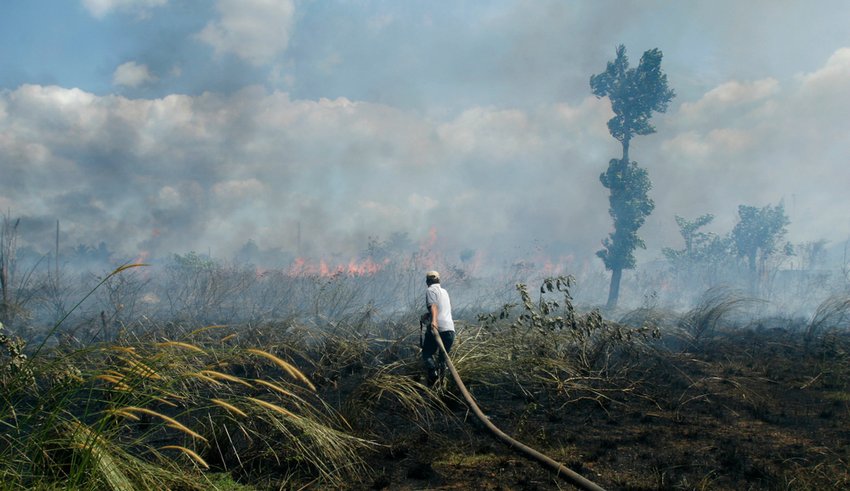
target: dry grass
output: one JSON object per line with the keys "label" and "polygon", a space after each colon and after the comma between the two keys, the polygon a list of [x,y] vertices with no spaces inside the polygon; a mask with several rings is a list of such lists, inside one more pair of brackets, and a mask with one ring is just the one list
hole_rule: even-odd
{"label": "dry grass", "polygon": [[[451,382],[436,391],[419,383],[422,369],[414,341],[404,323],[376,327],[360,317],[354,322],[312,326],[292,322],[245,326],[160,326],[141,336],[83,349],[55,349],[29,361],[28,369],[3,378],[0,394],[0,488],[151,489],[207,489],[216,471],[265,489],[359,489],[385,486],[391,489],[455,488],[510,489],[558,487],[546,472],[526,465],[464,420],[468,415]],[[499,426],[584,472],[592,472],[606,487],[631,489],[686,488],[733,489],[742,482],[749,488],[838,489],[850,484],[846,469],[846,439],[837,429],[850,422],[847,358],[850,345],[842,336],[849,309],[841,300],[826,301],[799,338],[726,330],[732,315],[749,300],[733,292],[711,292],[695,310],[680,318],[653,308],[636,311],[613,323],[595,311],[581,313],[569,302],[568,283],[552,281],[535,301],[525,290],[519,310],[476,324],[461,323],[452,355],[457,369],[486,412]],[[799,342],[803,335],[822,341],[802,350]],[[686,343],[669,342],[684,331]],[[380,331],[381,341],[368,333]]]}
{"label": "dry grass", "polygon": [[197,346],[189,343],[177,341],[168,341],[154,344],[159,348],[174,347],[182,348],[187,350],[193,351],[202,355],[206,355],[205,351]]}
{"label": "dry grass", "polygon": [[272,354],[262,350],[250,348],[245,351],[252,354],[267,359],[283,370],[292,378],[301,382],[313,391],[315,391],[315,387],[305,375],[292,364]]}
{"label": "dry grass", "polygon": [[811,320],[806,328],[805,335],[806,340],[810,343],[823,334],[831,330],[844,329],[850,328],[850,297],[846,295],[836,295],[828,298],[819,305],[813,315]]}
{"label": "dry grass", "polygon": [[225,401],[211,397],[210,402],[224,408],[231,413],[241,417],[248,417],[247,413],[244,412],[234,405]]}
{"label": "dry grass", "polygon": [[169,449],[178,450],[188,456],[192,461],[203,469],[209,469],[209,465],[205,462],[203,458],[194,451],[185,447],[178,445],[166,445],[159,448],[159,450],[167,450]]}
{"label": "dry grass", "polygon": [[[451,413],[437,393],[424,386],[409,374],[392,372],[405,369],[401,363],[383,367],[366,377],[347,398],[344,411],[348,420],[357,422],[359,427],[368,428],[372,425],[382,425],[385,429],[394,424],[399,424],[398,417],[406,424],[414,424],[426,431],[438,416],[446,416]],[[379,409],[393,413],[395,417],[385,421],[370,416]]]}
{"label": "dry grass", "polygon": [[681,328],[690,335],[690,341],[696,343],[714,333],[721,322],[738,309],[757,301],[738,291],[723,287],[715,287],[704,293],[700,299],[697,306],[684,315],[679,322]]}
{"label": "dry grass", "polygon": [[[192,340],[142,341],[52,353],[32,362],[33,376],[29,390],[12,389],[0,402],[0,423],[7,429],[0,432],[0,458],[8,487],[27,487],[34,482],[48,482],[52,479],[71,479],[84,488],[105,481],[111,489],[166,489],[178,482],[183,489],[203,489],[198,480],[183,479],[194,471],[185,468],[186,457],[200,470],[215,466],[233,471],[248,466],[278,466],[284,461],[292,468],[291,479],[313,479],[337,485],[365,468],[360,452],[371,443],[348,434],[345,420],[315,394],[315,387],[297,366],[264,350],[227,348],[214,339],[203,341],[197,339],[218,326],[191,331]],[[88,447],[72,444],[88,453],[82,460],[63,450],[71,444],[43,429],[63,426],[65,421],[73,421],[76,434],[94,434]],[[284,370],[289,382],[263,376],[272,368],[251,362],[246,352]],[[70,363],[81,376],[64,377],[61,384],[55,382],[57,370],[65,370]],[[162,450],[168,450],[181,461],[170,461]],[[150,474],[148,466],[160,466],[163,472]],[[112,474],[91,471],[98,468],[113,469]],[[141,478],[142,470],[158,479]],[[296,395],[306,389],[309,399]],[[220,439],[222,432],[231,436]]]}

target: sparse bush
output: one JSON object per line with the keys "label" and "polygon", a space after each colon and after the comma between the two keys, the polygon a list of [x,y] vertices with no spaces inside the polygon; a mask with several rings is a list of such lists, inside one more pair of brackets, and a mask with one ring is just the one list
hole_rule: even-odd
{"label": "sparse bush", "polygon": [[524,284],[516,285],[521,301],[519,313],[514,313],[516,305],[507,303],[499,312],[479,316],[483,330],[470,340],[461,336],[453,360],[463,379],[471,386],[478,384],[492,387],[496,383],[501,390],[509,390],[520,397],[533,398],[549,394],[566,397],[568,403],[586,399],[602,403],[614,395],[629,392],[640,379],[638,372],[630,370],[639,361],[646,342],[660,334],[655,326],[632,327],[604,320],[598,310],[580,314],[574,306],[570,290],[575,281],[570,277],[545,278],[541,284],[537,301],[533,300]]}

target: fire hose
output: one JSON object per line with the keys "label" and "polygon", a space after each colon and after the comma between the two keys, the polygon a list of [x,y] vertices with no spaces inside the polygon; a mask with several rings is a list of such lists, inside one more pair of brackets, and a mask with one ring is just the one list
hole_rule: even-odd
{"label": "fire hose", "polygon": [[430,325],[431,333],[435,339],[457,386],[460,390],[468,405],[481,423],[485,425],[496,437],[514,449],[556,473],[556,475],[564,479],[580,489],[595,491],[604,491],[603,488],[560,463],[540,452],[516,440],[496,427],[481,410],[466,387],[455,368],[435,327]]}

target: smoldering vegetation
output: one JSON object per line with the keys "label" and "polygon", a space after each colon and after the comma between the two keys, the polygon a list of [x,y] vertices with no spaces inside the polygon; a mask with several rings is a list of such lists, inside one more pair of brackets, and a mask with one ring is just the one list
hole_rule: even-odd
{"label": "smoldering vegetation", "polygon": [[[19,247],[21,222],[5,216],[3,230],[2,273],[2,321],[8,329],[27,339],[42,341],[47,330],[60,323],[47,343],[54,343],[64,337],[83,344],[113,340],[121,332],[143,333],[152,325],[296,323],[313,326],[351,323],[353,319],[409,322],[422,307],[422,273],[428,269],[439,269],[451,293],[456,317],[473,322],[477,315],[513,301],[517,283],[534,284],[549,276],[569,275],[576,279],[570,290],[576,305],[585,310],[602,307],[611,276],[600,264],[550,259],[539,255],[487,265],[480,252],[466,249],[453,258],[422,245],[416,245],[404,234],[395,234],[386,240],[371,239],[354,258],[304,258],[278,250],[261,250],[249,241],[233,258],[223,259],[194,251],[157,257],[120,258],[104,244],[58,249],[40,252],[30,245]],[[627,319],[644,310],[680,316],[722,292],[745,306],[741,322],[758,322],[758,318],[785,319],[785,324],[799,324],[818,316],[824,301],[840,302],[850,286],[847,245],[828,248],[825,241],[779,246],[780,234],[769,241],[736,244],[733,233],[722,236],[698,230],[710,220],[689,222],[677,216],[686,248],[664,248],[664,259],[643,263],[623,276],[620,308],[604,312],[610,318]],[[144,267],[106,278],[117,266],[130,263],[145,263]]]}
{"label": "smoldering vegetation", "polygon": [[622,308],[611,312],[598,308],[607,286],[603,272],[579,271],[575,276],[551,274],[552,266],[525,261],[506,264],[500,273],[482,277],[468,254],[454,262],[419,251],[366,247],[362,257],[344,262],[293,261],[281,267],[263,267],[246,260],[221,261],[196,252],[84,272],[46,256],[29,264],[6,240],[4,289],[0,360],[0,471],[4,489],[293,489],[416,489],[439,486],[556,489],[558,479],[500,446],[470,417],[452,382],[434,389],[423,386],[418,347],[418,317],[422,309],[423,271],[438,267],[452,296],[460,332],[452,354],[457,370],[484,410],[498,426],[610,489],[740,489],[839,489],[850,484],[846,469],[850,391],[846,355],[850,346],[850,302],[842,269],[780,269],[787,257],[766,257],[753,280],[740,260],[707,264],[694,261],[637,270],[624,278]]}

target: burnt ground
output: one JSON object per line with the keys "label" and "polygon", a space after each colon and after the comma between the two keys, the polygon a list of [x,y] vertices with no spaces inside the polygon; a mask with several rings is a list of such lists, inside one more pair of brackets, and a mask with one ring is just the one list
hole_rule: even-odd
{"label": "burnt ground", "polygon": [[[826,335],[807,343],[801,333],[776,329],[725,332],[686,347],[660,349],[644,356],[628,375],[628,382],[598,398],[580,394],[509,394],[497,387],[470,386],[482,409],[498,427],[523,442],[542,451],[607,489],[850,489],[850,360],[847,355],[850,339],[846,334]],[[375,431],[382,445],[369,459],[374,473],[366,482],[352,483],[352,489],[532,490],[573,489],[570,485],[492,437],[457,398],[457,390],[449,381],[443,397],[455,415],[423,425],[413,424],[392,407],[377,408],[377,419],[385,423]]]}

